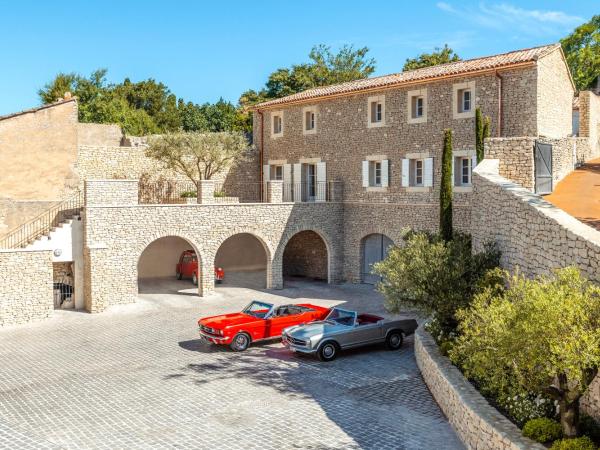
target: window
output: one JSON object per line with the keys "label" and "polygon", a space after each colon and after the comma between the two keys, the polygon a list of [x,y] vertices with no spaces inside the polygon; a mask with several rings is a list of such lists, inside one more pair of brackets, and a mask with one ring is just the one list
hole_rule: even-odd
{"label": "window", "polygon": [[458,150],[455,152],[459,155],[454,157],[454,185],[457,187],[461,187],[470,188],[472,184],[472,172],[477,163],[475,155],[473,151],[463,150]]}
{"label": "window", "polygon": [[459,97],[461,101],[460,104],[461,106],[459,112],[466,112],[471,111],[471,91],[467,89],[462,89],[464,90],[459,90]]}
{"label": "window", "polygon": [[414,181],[413,185],[416,186],[423,186],[423,160],[421,159],[417,159],[419,160],[414,160],[414,173],[413,178],[414,176]]}
{"label": "window", "polygon": [[385,123],[385,96],[376,96],[374,97],[368,97],[368,126],[371,127],[383,126]]}
{"label": "window", "polygon": [[274,112],[271,114],[272,122],[272,136],[274,137],[278,137],[283,135],[283,112]]}
{"label": "window", "polygon": [[283,166],[281,165],[272,165],[271,168],[270,180],[283,180]]}
{"label": "window", "polygon": [[460,171],[461,169],[461,185],[470,185],[471,183],[471,159],[469,158],[461,158]]}
{"label": "window", "polygon": [[316,133],[317,123],[316,124],[317,116],[317,111],[316,107],[307,107],[303,109],[303,134],[307,135]]}
{"label": "window", "polygon": [[410,189],[414,187],[414,190],[427,190],[433,186],[433,158],[427,156],[429,154],[417,153],[407,154],[407,158],[402,159],[402,171],[401,176],[402,182],[402,186]]}
{"label": "window", "polygon": [[453,118],[456,119],[474,117],[476,103],[475,82],[467,82],[463,83],[460,83],[453,85]]}
{"label": "window", "polygon": [[427,89],[419,89],[419,90],[408,91],[407,102],[408,107],[407,112],[408,123],[421,123],[427,121]]}
{"label": "window", "polygon": [[367,157],[367,160],[363,161],[363,187],[368,188],[387,188],[389,181],[389,161],[387,160],[385,155],[372,155]]}

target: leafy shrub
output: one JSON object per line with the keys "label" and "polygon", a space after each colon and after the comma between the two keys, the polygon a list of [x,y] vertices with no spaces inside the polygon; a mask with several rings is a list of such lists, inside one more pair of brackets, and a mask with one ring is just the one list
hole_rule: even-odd
{"label": "leafy shrub", "polygon": [[526,422],[522,431],[524,436],[540,443],[545,443],[557,440],[562,437],[562,432],[561,425],[557,422],[551,419],[543,417],[532,419]]}
{"label": "leafy shrub", "polygon": [[539,394],[537,395],[522,391],[518,393],[518,388],[514,386],[510,388],[511,394],[499,394],[496,401],[498,405],[509,418],[520,427],[532,420],[555,416],[555,408],[552,400]]}
{"label": "leafy shrub", "polygon": [[213,197],[217,198],[221,198],[226,197],[226,192],[221,190],[222,191],[214,191]]}
{"label": "leafy shrub", "polygon": [[590,438],[586,436],[582,437],[569,439],[563,439],[555,441],[550,448],[552,450],[597,450],[596,447]]}
{"label": "leafy shrub", "polygon": [[497,393],[508,393],[512,387],[537,395],[548,395],[559,403],[564,437],[574,437],[578,435],[577,411],[579,399],[597,374],[600,363],[600,288],[584,278],[576,267],[569,267],[555,271],[554,275],[529,279],[519,274],[506,277],[507,288],[499,295],[488,290],[475,297],[470,308],[460,311],[457,315],[460,321],[459,334],[450,353],[451,360],[459,366],[467,377]]}
{"label": "leafy shrub", "polygon": [[197,192],[195,191],[185,191],[180,194],[180,198],[197,198]]}
{"label": "leafy shrub", "polygon": [[600,426],[595,419],[585,414],[581,414],[579,426],[581,434],[589,437],[596,443],[600,443]]}
{"label": "leafy shrub", "polygon": [[483,252],[473,255],[470,235],[455,233],[452,240],[447,242],[439,235],[422,232],[409,232],[404,237],[405,245],[392,248],[384,261],[375,264],[374,272],[382,276],[382,281],[378,285],[378,289],[385,297],[386,308],[392,312],[398,312],[406,307],[415,308],[426,314],[431,314],[438,322],[441,334],[447,336],[453,333],[458,323],[455,314],[458,309],[468,307],[474,295],[487,287],[481,284],[484,279],[488,284],[493,282],[493,278],[484,278],[485,273],[499,265],[500,252],[493,246],[489,245]]}

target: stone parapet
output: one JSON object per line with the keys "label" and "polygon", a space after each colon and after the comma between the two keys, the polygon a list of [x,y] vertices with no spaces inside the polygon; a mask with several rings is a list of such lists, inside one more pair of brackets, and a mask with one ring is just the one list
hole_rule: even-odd
{"label": "stone parapet", "polygon": [[87,180],[85,183],[85,205],[90,206],[107,205],[136,205],[138,202],[139,188],[139,184],[138,180]]}
{"label": "stone parapet", "polygon": [[215,182],[212,180],[201,180],[198,184],[198,203],[203,204],[211,204],[215,203]]}
{"label": "stone parapet", "polygon": [[544,446],[522,436],[521,431],[505,417],[488,403],[485,399],[450,361],[449,359],[441,355],[438,348],[433,339],[427,332],[420,328],[416,331],[414,343],[416,361],[424,380],[436,401],[448,419],[458,436],[468,449],[505,450],[545,450]]}
{"label": "stone parapet", "polygon": [[269,203],[283,203],[283,181],[276,180],[272,180],[267,182],[266,191],[267,189],[266,201]]}

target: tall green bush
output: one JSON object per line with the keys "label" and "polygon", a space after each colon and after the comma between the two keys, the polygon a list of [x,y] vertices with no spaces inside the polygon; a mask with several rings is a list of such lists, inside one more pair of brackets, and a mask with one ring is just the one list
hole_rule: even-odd
{"label": "tall green bush", "polygon": [[477,160],[478,163],[484,159],[484,123],[482,114],[481,109],[477,106],[475,113],[475,144]]}
{"label": "tall green bush", "polygon": [[452,130],[446,129],[444,135],[444,141],[442,157],[442,169],[440,193],[440,232],[443,238],[447,241],[451,240],[453,235],[453,199],[452,182],[453,178],[452,167],[453,152],[452,145]]}
{"label": "tall green bush", "polygon": [[381,276],[382,280],[378,285],[378,290],[384,295],[386,308],[392,312],[399,312],[406,308],[414,308],[425,314],[433,316],[440,328],[441,335],[435,336],[440,342],[452,334],[457,325],[456,314],[458,309],[468,307],[475,294],[499,281],[487,275],[489,270],[499,265],[500,254],[494,246],[488,245],[482,253],[472,254],[471,237],[457,232],[452,240],[446,242],[440,235],[421,232],[408,232],[405,237],[404,245],[392,248],[386,259],[374,265],[374,272]]}

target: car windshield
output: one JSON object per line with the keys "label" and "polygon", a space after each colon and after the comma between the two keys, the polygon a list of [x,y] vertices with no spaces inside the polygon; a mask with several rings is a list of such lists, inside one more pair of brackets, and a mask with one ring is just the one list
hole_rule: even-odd
{"label": "car windshield", "polygon": [[327,316],[325,320],[331,322],[343,325],[350,326],[354,326],[356,316],[356,312],[348,311],[336,308],[333,308]]}
{"label": "car windshield", "polygon": [[246,314],[254,316],[258,318],[264,318],[272,308],[274,305],[258,301],[254,301],[244,308],[242,312]]}

